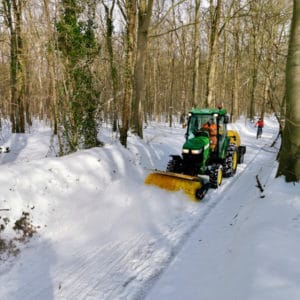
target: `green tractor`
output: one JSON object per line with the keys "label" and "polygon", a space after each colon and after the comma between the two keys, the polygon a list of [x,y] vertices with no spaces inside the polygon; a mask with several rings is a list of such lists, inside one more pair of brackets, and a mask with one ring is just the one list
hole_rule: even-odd
{"label": "green tractor", "polygon": [[[153,184],[169,190],[182,190],[188,194],[194,199],[202,199],[209,188],[217,188],[221,185],[223,177],[232,177],[236,172],[238,162],[242,164],[246,151],[246,147],[240,145],[240,138],[238,132],[231,130],[227,130],[227,126],[229,119],[225,109],[194,109],[190,111],[187,125],[186,140],[182,148],[182,155],[171,155],[171,159],[168,163],[166,172],[156,172],[146,178],[146,183]],[[202,175],[207,175],[208,180],[205,180]]]}

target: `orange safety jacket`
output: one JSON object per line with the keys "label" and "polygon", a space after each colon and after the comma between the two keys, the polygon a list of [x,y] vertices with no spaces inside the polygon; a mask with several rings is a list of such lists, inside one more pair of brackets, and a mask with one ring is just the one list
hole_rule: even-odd
{"label": "orange safety jacket", "polygon": [[205,123],[202,127],[202,129],[207,130],[209,132],[210,142],[210,147],[213,151],[214,150],[217,144],[217,125],[214,123],[210,125],[207,123]]}

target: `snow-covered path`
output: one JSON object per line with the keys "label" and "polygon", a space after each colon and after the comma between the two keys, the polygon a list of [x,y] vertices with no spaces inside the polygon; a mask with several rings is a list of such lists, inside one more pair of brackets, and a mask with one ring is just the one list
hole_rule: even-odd
{"label": "snow-covered path", "polygon": [[[45,137],[43,128],[35,135],[14,137],[15,148],[7,156],[3,156],[0,177],[0,198],[1,218],[9,217],[11,226],[23,211],[29,211],[34,225],[39,226],[37,235],[28,243],[20,246],[22,251],[19,256],[0,263],[0,299],[11,300],[75,300],[156,299],[300,299],[300,289],[296,283],[300,282],[298,254],[300,250],[298,238],[300,231],[300,211],[299,186],[289,187],[288,193],[284,184],[274,178],[276,149],[268,148],[277,132],[276,122],[271,118],[266,123],[263,138],[256,141],[253,125],[239,122],[231,126],[239,130],[243,142],[247,147],[245,162],[239,166],[236,176],[225,180],[219,190],[210,190],[205,199],[200,203],[190,202],[183,193],[172,193],[145,185],[143,181],[150,168],[165,169],[169,154],[179,153],[184,137],[184,130],[178,126],[173,128],[156,124],[147,128],[143,142],[131,135],[128,151],[107,136],[108,142],[105,147],[83,151],[61,158],[43,158],[48,152],[49,136]],[[266,191],[261,193],[256,186],[256,174]],[[12,236],[15,232],[7,230],[1,232],[1,238]],[[22,145],[18,146],[17,140],[22,140]],[[281,198],[288,198],[284,203]]]}

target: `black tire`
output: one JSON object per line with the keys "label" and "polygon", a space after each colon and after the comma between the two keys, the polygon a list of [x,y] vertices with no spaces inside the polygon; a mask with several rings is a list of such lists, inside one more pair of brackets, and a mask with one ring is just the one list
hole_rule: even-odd
{"label": "black tire", "polygon": [[235,144],[229,144],[228,146],[225,160],[223,164],[223,176],[225,177],[229,177],[233,176],[236,172],[239,156],[237,148]]}
{"label": "black tire", "polygon": [[209,173],[209,182],[211,187],[215,189],[216,189],[222,184],[223,174],[223,170],[221,165],[213,165]]}
{"label": "black tire", "polygon": [[182,158],[178,155],[173,155],[171,159],[169,160],[166,171],[169,172],[178,173],[182,173],[183,167],[183,162]]}

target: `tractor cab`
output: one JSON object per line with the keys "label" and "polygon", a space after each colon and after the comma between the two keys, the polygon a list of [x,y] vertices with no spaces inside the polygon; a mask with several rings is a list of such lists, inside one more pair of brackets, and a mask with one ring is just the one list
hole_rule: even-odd
{"label": "tractor cab", "polygon": [[192,145],[200,138],[204,139],[206,137],[211,151],[215,156],[220,157],[224,157],[225,148],[227,143],[225,143],[227,135],[227,129],[228,117],[226,114],[226,110],[222,109],[193,109],[189,114],[187,130],[186,135],[186,142],[184,148],[187,146],[193,147]]}

